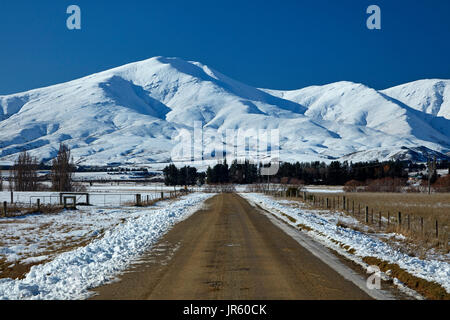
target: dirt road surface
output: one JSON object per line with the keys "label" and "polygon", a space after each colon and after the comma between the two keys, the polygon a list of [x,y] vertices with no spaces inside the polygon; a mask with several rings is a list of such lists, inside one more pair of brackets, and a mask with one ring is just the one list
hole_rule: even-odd
{"label": "dirt road surface", "polygon": [[143,259],[128,272],[120,277],[120,281],[94,290],[98,295],[92,299],[183,300],[270,300],[361,299],[371,299],[367,294],[313,255],[237,194],[221,194],[208,200],[205,208],[177,225],[160,240],[157,246],[153,247]]}

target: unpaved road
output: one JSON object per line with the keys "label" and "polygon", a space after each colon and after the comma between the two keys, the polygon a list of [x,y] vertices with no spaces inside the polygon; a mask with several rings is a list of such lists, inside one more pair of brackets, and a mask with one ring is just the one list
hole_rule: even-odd
{"label": "unpaved road", "polygon": [[276,300],[307,299],[371,299],[368,295],[301,246],[245,200],[236,194],[221,194],[207,201],[207,209],[198,212],[169,231],[138,265],[121,277],[121,281],[96,289],[96,299],[216,300],[261,300],[272,299]]}

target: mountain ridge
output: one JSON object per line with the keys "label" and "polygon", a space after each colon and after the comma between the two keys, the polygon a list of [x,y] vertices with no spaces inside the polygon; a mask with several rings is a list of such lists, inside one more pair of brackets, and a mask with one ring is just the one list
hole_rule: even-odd
{"label": "mountain ridge", "polygon": [[[177,147],[176,137],[182,129],[192,130],[195,122],[202,122],[206,132],[223,135],[227,129],[280,129],[282,161],[301,161],[347,159],[351,154],[353,160],[384,160],[394,154],[408,150],[428,150],[444,155],[450,151],[450,111],[447,115],[447,106],[450,102],[450,84],[450,80],[423,80],[379,91],[364,85],[346,81],[288,91],[253,88],[198,62],[190,62],[177,58],[156,57],[124,65],[60,84],[0,97],[0,162],[11,163],[20,151],[29,150],[31,154],[47,162],[56,155],[59,142],[68,143],[78,164],[103,165],[112,163],[131,164],[147,164],[170,161],[171,150]],[[212,152],[213,144],[205,146],[205,153]],[[416,151],[410,151],[417,158]]]}

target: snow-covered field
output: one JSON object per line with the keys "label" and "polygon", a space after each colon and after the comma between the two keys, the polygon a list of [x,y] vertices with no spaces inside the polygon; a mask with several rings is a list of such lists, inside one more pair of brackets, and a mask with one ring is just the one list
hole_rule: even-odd
{"label": "snow-covered field", "polygon": [[17,263],[25,265],[31,263],[50,260],[56,256],[59,251],[65,248],[81,244],[85,241],[91,241],[103,236],[106,231],[111,230],[124,221],[137,218],[142,214],[142,209],[134,207],[110,210],[93,207],[81,207],[76,211],[68,210],[58,214],[32,214],[25,216],[0,219],[0,233],[2,237],[0,241],[0,259],[4,259],[11,269]]}
{"label": "snow-covered field", "polygon": [[306,186],[301,190],[311,193],[343,193],[343,187],[339,186]]}
{"label": "snow-covered field", "polygon": [[[109,207],[122,205],[135,202],[136,194],[140,194],[144,202],[149,196],[149,200],[157,199],[161,197],[161,191],[164,195],[164,197],[169,197],[172,190],[164,188],[165,189],[160,190],[154,187],[124,187],[124,186],[115,188],[110,186],[102,186],[88,191],[90,196],[89,200],[91,205],[98,206]],[[25,205],[35,205],[38,199],[40,199],[41,204],[59,204],[59,193],[53,192],[14,192],[13,195],[14,203],[17,203]],[[0,193],[0,204],[4,201],[10,202],[11,196],[10,192],[4,191]],[[87,197],[80,195],[76,197],[78,203],[85,203]]]}
{"label": "snow-covered field", "polygon": [[[436,259],[422,259],[410,256],[401,252],[384,241],[379,237],[401,237],[401,235],[393,234],[386,235],[374,234],[369,234],[351,229],[338,226],[338,222],[343,222],[349,225],[359,225],[358,221],[342,213],[334,213],[329,211],[315,210],[307,209],[304,204],[295,201],[283,200],[275,200],[272,198],[261,194],[249,193],[241,195],[251,203],[256,204],[275,215],[287,223],[296,226],[301,224],[310,228],[309,235],[324,245],[333,249],[349,259],[365,267],[369,267],[362,260],[363,257],[374,257],[392,263],[397,264],[403,269],[411,274],[429,281],[434,281],[440,284],[450,293],[450,264],[444,261]],[[351,253],[347,249],[343,249],[347,246],[355,250]],[[360,225],[360,230],[365,230],[366,226]],[[294,222],[284,215],[294,218]]]}
{"label": "snow-covered field", "polygon": [[[36,262],[50,260],[46,263],[34,266],[23,280],[0,279],[0,299],[83,299],[90,295],[89,289],[99,286],[113,280],[152,245],[175,224],[187,218],[201,207],[206,199],[210,198],[212,194],[195,193],[183,197],[178,200],[161,202],[154,207],[145,209],[129,208],[116,209],[84,208],[78,212],[66,212],[56,215],[32,215],[25,217],[0,219],[0,233],[3,242],[0,251],[0,255],[12,264],[18,262]],[[48,253],[48,243],[62,246],[65,241],[75,241],[86,238],[90,242],[76,249],[54,256]]]}

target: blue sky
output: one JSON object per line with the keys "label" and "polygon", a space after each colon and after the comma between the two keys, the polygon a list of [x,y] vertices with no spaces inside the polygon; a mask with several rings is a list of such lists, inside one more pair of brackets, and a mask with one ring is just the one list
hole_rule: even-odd
{"label": "blue sky", "polygon": [[[2,0],[0,4],[0,94],[14,93],[66,81],[124,64],[156,56],[174,56],[202,62],[229,76],[253,86],[277,89],[291,89],[343,80],[358,82],[380,89],[423,78],[450,78],[450,0],[413,1],[395,0],[317,0],[313,1],[289,0],[272,1],[236,0],[172,0],[126,0],[119,1],[107,0],[42,0],[38,1]],[[66,27],[66,8],[72,4],[80,5],[82,12],[82,31],[69,31]],[[375,3],[382,9],[382,30],[371,31],[366,28],[366,7]]]}

